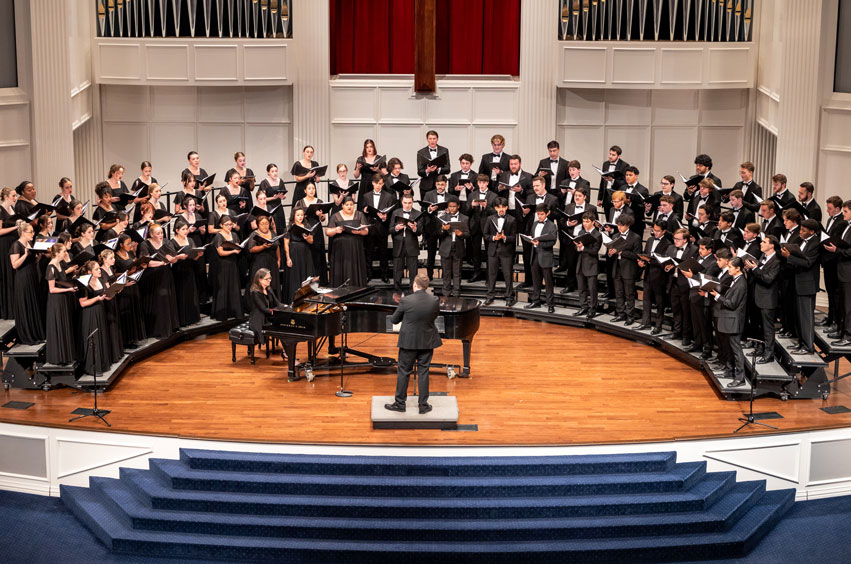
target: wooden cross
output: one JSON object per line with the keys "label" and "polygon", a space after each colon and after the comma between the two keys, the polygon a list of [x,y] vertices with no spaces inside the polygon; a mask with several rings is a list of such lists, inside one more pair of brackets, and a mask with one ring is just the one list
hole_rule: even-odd
{"label": "wooden cross", "polygon": [[437,22],[436,5],[437,0],[415,0],[415,67],[414,88],[417,93],[433,93],[436,89],[435,71],[436,67],[436,26]]}

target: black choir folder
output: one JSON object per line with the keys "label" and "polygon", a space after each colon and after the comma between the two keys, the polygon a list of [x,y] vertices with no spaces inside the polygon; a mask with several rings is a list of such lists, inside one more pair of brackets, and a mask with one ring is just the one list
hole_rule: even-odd
{"label": "black choir folder", "polygon": [[438,154],[434,159],[430,159],[426,164],[428,166],[435,166],[439,169],[443,167],[448,165],[448,153],[444,152],[445,153]]}

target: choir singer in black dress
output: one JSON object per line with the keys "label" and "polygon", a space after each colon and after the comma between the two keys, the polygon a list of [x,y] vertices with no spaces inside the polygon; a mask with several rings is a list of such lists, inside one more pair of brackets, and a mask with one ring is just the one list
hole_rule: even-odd
{"label": "choir singer in black dress", "polygon": [[429,371],[434,349],[440,347],[442,343],[435,322],[440,310],[438,298],[427,293],[429,281],[426,275],[416,275],[413,284],[414,293],[403,298],[392,316],[392,323],[402,323],[397,344],[399,348],[396,391],[394,403],[385,404],[385,408],[392,411],[405,412],[408,382],[415,359],[417,363],[419,388],[418,401],[420,414],[425,414],[432,410],[432,406],[428,404],[429,388]]}

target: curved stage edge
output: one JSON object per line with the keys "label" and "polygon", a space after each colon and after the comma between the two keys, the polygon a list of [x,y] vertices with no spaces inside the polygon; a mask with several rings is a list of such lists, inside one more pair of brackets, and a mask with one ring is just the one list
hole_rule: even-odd
{"label": "curved stage edge", "polygon": [[[30,493],[58,495],[60,485],[87,485],[90,476],[118,477],[119,467],[147,468],[147,458],[177,458],[180,448],[193,448],[256,452],[368,455],[461,456],[602,454],[657,451],[676,451],[680,461],[707,461],[709,471],[738,471],[738,480],[765,479],[769,489],[795,488],[797,500],[851,494],[851,458],[836,455],[842,452],[851,452],[851,427],[794,431],[763,432],[756,434],[658,442],[628,442],[609,444],[565,446],[375,446],[268,443],[197,439],[173,436],[105,432],[35,424],[0,423],[0,450],[17,454],[0,464],[0,488]],[[722,398],[743,399],[751,392],[746,388],[724,393],[725,384],[697,355],[685,352],[678,342],[664,340],[665,334],[654,336],[611,322],[611,316],[604,314],[589,320],[572,316],[576,309],[559,305],[553,315],[544,309],[526,310],[521,303],[511,309],[497,303],[482,309],[482,316],[505,316],[596,330],[653,346],[695,368],[700,369]],[[132,352],[113,368],[108,380],[114,382],[124,368],[173,345],[199,335],[225,331],[236,322],[223,324],[208,323],[165,341],[156,342]],[[831,384],[819,381],[818,394],[829,393]],[[824,372],[825,362],[820,360],[811,367]]]}

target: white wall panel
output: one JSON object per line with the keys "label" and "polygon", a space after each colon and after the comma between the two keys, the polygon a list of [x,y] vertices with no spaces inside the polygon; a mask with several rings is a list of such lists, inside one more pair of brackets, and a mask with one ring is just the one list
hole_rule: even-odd
{"label": "white wall panel", "polygon": [[157,45],[145,45],[145,75],[147,79],[155,80],[184,82],[188,81],[190,74],[190,53],[187,45],[159,44]]}
{"label": "white wall panel", "polygon": [[267,163],[275,162],[286,172],[292,163],[292,88],[288,86],[222,87],[153,86],[149,87],[107,85],[102,87],[104,172],[113,161],[126,166],[128,179],[134,179],[141,160],[150,159],[154,166],[153,174],[161,183],[170,182],[166,191],[180,190],[179,172],[187,166],[186,155],[191,149],[201,153],[201,165],[210,173],[220,173],[215,185],[221,185],[225,171],[233,166],[233,154],[237,151],[246,152],[249,164],[259,176],[263,174]]}
{"label": "white wall panel", "polygon": [[103,125],[103,134],[105,141],[103,149],[103,162],[100,180],[105,179],[108,168],[114,163],[122,164],[125,168],[125,175],[131,180],[138,163],[151,157],[149,150],[149,129],[148,124],[131,122],[110,122]]}
{"label": "white wall panel", "polygon": [[699,120],[699,91],[689,91],[675,90],[677,91],[654,90],[652,94],[652,125],[674,125],[697,124]]}
{"label": "white wall panel", "polygon": [[652,85],[656,82],[655,71],[656,64],[655,57],[655,49],[627,48],[614,48],[612,52],[612,82],[622,84],[639,84]]}
{"label": "white wall panel", "polygon": [[624,160],[640,168],[642,182],[656,189],[660,177],[679,170],[686,174],[692,172],[694,156],[704,151],[714,158],[716,172],[725,180],[734,178],[738,165],[743,159],[744,134],[748,103],[747,90],[697,90],[605,89],[561,89],[558,96],[559,139],[565,159],[578,158],[584,166],[585,176],[595,184],[599,177],[589,168],[592,163],[599,165],[605,157],[609,146],[617,144],[624,149]]}
{"label": "white wall panel", "polygon": [[503,123],[507,121],[507,116],[517,116],[518,93],[515,89],[507,90],[497,90],[486,90],[472,91],[473,97],[473,118],[476,123]]}
{"label": "white wall panel", "polygon": [[703,78],[703,49],[680,48],[672,49],[661,48],[660,53],[660,83],[671,85],[701,85]]}
{"label": "white wall panel", "polygon": [[466,124],[471,121],[472,101],[472,92],[468,89],[457,89],[441,88],[438,99],[424,99],[424,118],[426,123],[435,124]]}
{"label": "white wall panel", "polygon": [[102,118],[105,122],[118,121],[147,121],[149,116],[149,103],[150,95],[148,87],[140,86],[109,86],[109,96],[103,96],[101,106]]}
{"label": "white wall panel", "polygon": [[607,49],[603,47],[571,47],[563,49],[562,80],[566,85],[577,84],[606,84],[608,77],[608,56]]}
{"label": "white wall panel", "polygon": [[699,131],[698,152],[710,155],[713,160],[713,170],[724,182],[725,187],[730,186],[739,179],[738,172],[738,166],[742,160],[744,152],[744,141],[742,127],[701,127]]}
{"label": "white wall panel", "polygon": [[217,87],[215,88],[203,88],[198,91],[198,120],[202,122],[216,122],[231,123],[244,121],[243,102],[244,95],[242,88]]}
{"label": "white wall panel", "polygon": [[377,109],[377,114],[384,123],[424,123],[426,100],[414,97],[411,88],[380,88],[372,95],[376,97]]}
{"label": "white wall panel", "polygon": [[606,104],[606,123],[624,125],[650,125],[652,112],[651,103],[651,90],[614,90],[607,92],[605,96]]}
{"label": "white wall panel", "polygon": [[238,47],[234,45],[196,45],[194,50],[195,60],[195,81],[230,81],[237,82],[240,76]]}
{"label": "white wall panel", "polygon": [[359,123],[376,121],[376,90],[371,88],[331,88],[330,107],[332,123]]}
{"label": "white wall panel", "polygon": [[243,61],[245,81],[283,81],[288,78],[286,45],[260,45],[245,45],[244,50],[244,57]]}
{"label": "white wall panel", "polygon": [[137,81],[143,79],[143,63],[142,46],[137,44],[126,44],[103,42],[98,45],[98,56],[99,65],[98,72],[98,80],[102,83],[107,83],[111,80],[120,80]]}
{"label": "white wall panel", "polygon": [[[17,145],[4,145],[0,144],[0,185],[5,186],[15,186],[24,179],[28,179],[32,178],[32,173],[31,162],[32,157],[30,144],[28,143]],[[48,190],[52,192],[52,185]]]}
{"label": "white wall panel", "polygon": [[[328,174],[331,178],[331,168],[341,162],[346,164],[349,169],[349,176],[351,177],[356,159],[361,155],[364,139],[371,139],[375,142],[379,154],[388,154],[388,151],[397,151],[400,143],[405,139],[387,138],[396,127],[386,126],[381,129],[381,138],[377,134],[377,126],[371,125],[342,124],[334,127],[334,133],[331,137],[331,147],[327,150],[322,151],[321,161],[330,165]],[[408,134],[419,135],[419,126],[414,126],[414,132]],[[295,151],[300,151],[302,147],[296,147]],[[408,129],[404,125],[402,129]]]}
{"label": "white wall panel", "polygon": [[673,175],[677,181],[676,187],[678,192],[682,193],[684,189],[676,172],[678,170],[688,177],[693,169],[691,164],[698,153],[697,144],[697,127],[689,126],[676,127],[672,126],[659,126],[652,129],[651,166],[647,173],[641,175],[642,183],[652,191],[659,189],[661,177],[668,174]]}
{"label": "white wall panel", "polygon": [[[172,87],[166,86],[151,87],[150,96],[146,96],[146,103],[150,98],[151,113],[145,115],[145,119],[150,119],[156,121],[188,121],[193,122],[197,119],[198,105],[198,95],[195,87],[176,86]],[[111,92],[113,88],[126,88],[109,86],[110,95],[108,99],[112,97]]]}

